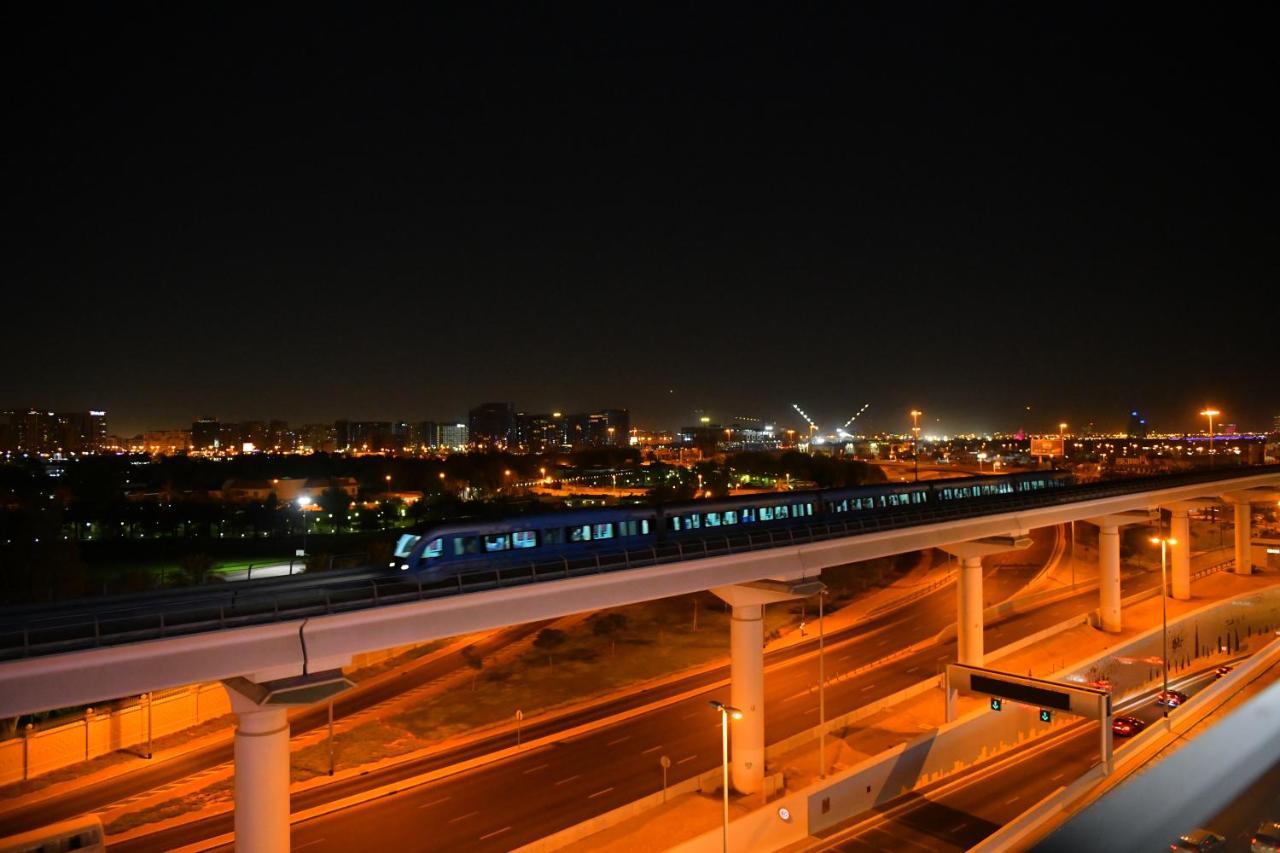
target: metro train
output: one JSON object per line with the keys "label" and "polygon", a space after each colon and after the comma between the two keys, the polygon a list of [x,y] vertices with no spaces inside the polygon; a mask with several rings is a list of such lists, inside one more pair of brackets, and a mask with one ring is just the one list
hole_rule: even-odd
{"label": "metro train", "polygon": [[392,568],[417,575],[453,574],[472,569],[614,552],[731,533],[775,530],[864,517],[876,517],[903,511],[1062,487],[1074,482],[1069,472],[1053,471],[803,491],[764,493],[713,500],[698,500],[659,506],[574,510],[483,521],[463,521],[438,524],[417,535],[404,534],[397,542]]}

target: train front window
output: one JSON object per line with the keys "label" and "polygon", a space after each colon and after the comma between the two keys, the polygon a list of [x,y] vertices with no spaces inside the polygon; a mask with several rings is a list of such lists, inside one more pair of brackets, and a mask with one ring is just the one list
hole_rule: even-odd
{"label": "train front window", "polygon": [[536,531],[519,531],[512,534],[512,547],[516,549],[524,549],[536,547],[538,543]]}

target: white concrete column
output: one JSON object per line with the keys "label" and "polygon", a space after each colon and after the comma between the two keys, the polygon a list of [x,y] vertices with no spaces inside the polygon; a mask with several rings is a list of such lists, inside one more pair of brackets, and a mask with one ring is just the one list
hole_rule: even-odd
{"label": "white concrete column", "polygon": [[765,764],[765,737],[763,667],[763,608],[759,603],[732,606],[731,629],[731,675],[730,704],[743,712],[742,720],[729,720],[731,747],[731,771],[733,787],[744,795],[763,791]]}
{"label": "white concrete column", "polygon": [[1190,600],[1190,566],[1191,542],[1188,511],[1185,507],[1174,507],[1171,511],[1171,527],[1170,534],[1177,544],[1171,546],[1172,597],[1176,599]]}
{"label": "white concrete column", "polygon": [[1234,504],[1235,514],[1235,570],[1237,574],[1248,575],[1252,573],[1251,532],[1251,505],[1245,501],[1238,501]]}
{"label": "white concrete column", "polygon": [[1122,627],[1121,602],[1121,569],[1119,528],[1113,525],[1099,526],[1099,559],[1100,625],[1105,632],[1120,632]]}
{"label": "white concrete column", "polygon": [[247,853],[287,853],[290,847],[289,748],[289,725],[286,707],[261,706],[258,710],[242,710],[237,713],[237,726],[234,743],[234,815],[235,849]]}
{"label": "white concrete column", "polygon": [[981,556],[965,556],[960,570],[957,595],[957,655],[959,663],[980,667],[984,665],[983,623],[983,580]]}

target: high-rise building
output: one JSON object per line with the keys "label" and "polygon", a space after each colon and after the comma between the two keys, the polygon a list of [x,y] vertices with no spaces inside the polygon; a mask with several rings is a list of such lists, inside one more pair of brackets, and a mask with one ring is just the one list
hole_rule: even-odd
{"label": "high-rise building", "polygon": [[1130,438],[1145,438],[1148,432],[1147,421],[1141,417],[1137,410],[1132,410],[1130,414],[1127,433]]}
{"label": "high-rise building", "polygon": [[0,413],[0,450],[50,454],[94,452],[105,448],[107,441],[106,412],[94,410],[82,412],[59,413],[30,409],[18,409]]}
{"label": "high-rise building", "polygon": [[516,448],[517,443],[515,411],[513,403],[484,403],[470,410],[469,415],[469,435],[471,443],[480,448],[499,449]]}
{"label": "high-rise building", "polygon": [[520,449],[532,453],[540,453],[557,450],[568,444],[566,428],[567,423],[563,414],[558,412],[547,414],[537,414],[517,413],[516,420],[517,442]]}
{"label": "high-rise building", "polygon": [[194,451],[210,451],[220,444],[221,438],[221,424],[211,416],[204,416],[193,422],[191,428],[191,446]]}
{"label": "high-rise building", "polygon": [[465,448],[469,443],[469,430],[467,425],[462,423],[453,424],[439,424],[438,436],[435,446],[440,448],[453,449]]}

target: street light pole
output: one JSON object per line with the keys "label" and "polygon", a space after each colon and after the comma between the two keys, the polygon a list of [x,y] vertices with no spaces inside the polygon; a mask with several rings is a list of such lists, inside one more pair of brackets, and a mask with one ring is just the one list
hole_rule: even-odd
{"label": "street light pole", "polygon": [[913,419],[913,452],[915,473],[914,478],[917,483],[919,480],[919,436],[920,432],[919,423],[919,418],[924,412],[913,409],[910,413]]}
{"label": "street light pole", "polygon": [[718,710],[721,716],[722,734],[723,795],[723,853],[728,853],[729,795],[729,741],[728,726],[730,718],[737,720],[743,717],[743,711],[715,700],[711,700],[709,704],[714,708]]}
{"label": "street light pole", "polygon": [[1152,543],[1159,543],[1161,548],[1161,575],[1162,581],[1161,590],[1162,612],[1162,659],[1164,702],[1162,702],[1163,716],[1168,718],[1167,694],[1169,689],[1168,678],[1167,608],[1166,554],[1168,545],[1177,545],[1177,540],[1166,536],[1152,537]]}
{"label": "street light pole", "polygon": [[1207,408],[1199,414],[1208,417],[1209,441],[1209,446],[1210,460],[1212,465],[1214,449],[1213,442],[1214,437],[1213,418],[1221,413],[1217,410],[1212,408]]}
{"label": "street light pole", "polygon": [[819,707],[819,779],[825,779],[825,666],[824,641],[824,607],[825,589],[818,593],[819,617]]}
{"label": "street light pole", "polygon": [[306,557],[307,553],[307,536],[309,525],[307,514],[307,507],[313,502],[309,495],[304,495],[297,498],[297,503],[302,513],[304,524],[303,549],[303,556]]}

